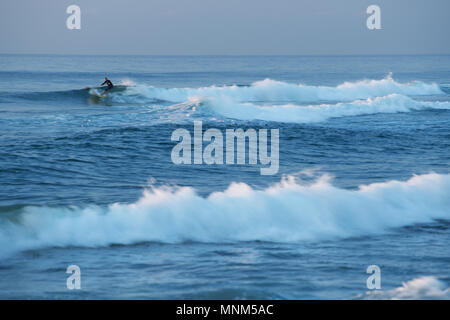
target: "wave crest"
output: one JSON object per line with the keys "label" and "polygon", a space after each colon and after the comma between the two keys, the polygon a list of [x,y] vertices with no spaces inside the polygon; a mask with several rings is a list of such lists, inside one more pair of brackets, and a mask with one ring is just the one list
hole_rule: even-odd
{"label": "wave crest", "polygon": [[243,183],[233,183],[224,192],[216,192],[205,198],[200,196],[191,187],[175,188],[151,188],[145,191],[141,199],[131,204],[112,204],[107,207],[90,206],[85,208],[63,207],[26,207],[16,214],[14,220],[3,217],[0,226],[0,247],[4,254],[21,250],[57,246],[104,246],[112,244],[129,244],[146,241],[169,242],[195,241],[206,242],[252,241],[256,240],[282,242],[310,241],[382,233],[389,229],[417,223],[426,223],[434,219],[450,219],[450,175],[431,174],[413,176],[409,181],[393,181],[362,186],[356,191],[341,189],[333,186],[327,175],[308,185],[287,176],[279,183],[264,190],[256,190]]}
{"label": "wave crest", "polygon": [[350,101],[360,99],[365,99],[392,94],[413,95],[436,95],[443,94],[438,84],[433,83],[429,84],[419,81],[415,81],[407,83],[400,83],[394,80],[389,74],[386,78],[379,80],[365,80],[354,82],[345,82],[335,87],[323,86],[314,86],[302,84],[295,84],[267,79],[255,82],[249,86],[214,86],[195,88],[163,88],[149,87],[141,85],[130,87],[130,94],[153,99],[175,102],[182,102],[187,100],[192,97],[209,98],[227,98],[235,101],[248,102],[256,102],[260,101],[273,102],[278,102],[282,101],[291,102],[345,101]]}
{"label": "wave crest", "polygon": [[284,122],[299,123],[311,123],[324,121],[332,118],[383,113],[391,113],[406,112],[415,110],[432,109],[450,109],[450,102],[435,102],[417,101],[405,96],[397,94],[392,94],[384,97],[369,98],[365,100],[358,100],[351,102],[343,102],[335,104],[303,105],[288,104],[282,105],[258,105],[250,103],[240,103],[227,99],[203,99],[196,98],[191,100],[191,105],[203,107],[203,109],[225,117],[242,120],[258,120]]}
{"label": "wave crest", "polygon": [[433,299],[450,299],[450,288],[446,287],[445,283],[432,276],[424,276],[402,283],[401,287],[386,291],[370,291],[366,293],[365,299],[378,299],[401,300]]}

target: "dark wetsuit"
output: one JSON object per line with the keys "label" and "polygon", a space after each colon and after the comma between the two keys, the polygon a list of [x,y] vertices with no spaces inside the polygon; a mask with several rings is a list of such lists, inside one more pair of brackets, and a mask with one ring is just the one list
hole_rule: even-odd
{"label": "dark wetsuit", "polygon": [[107,84],[108,88],[108,89],[105,90],[105,91],[110,89],[114,87],[113,86],[112,82],[108,79],[104,81],[101,85]]}

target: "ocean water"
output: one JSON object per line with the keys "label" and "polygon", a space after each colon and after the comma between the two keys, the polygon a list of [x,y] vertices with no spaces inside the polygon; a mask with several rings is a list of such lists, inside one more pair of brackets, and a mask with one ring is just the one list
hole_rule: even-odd
{"label": "ocean water", "polygon": [[[0,299],[333,299],[450,298],[450,56],[88,56],[0,55]],[[226,129],[279,129],[279,171],[273,175],[261,175],[261,165],[173,164],[170,154],[177,142],[170,139],[174,130],[183,128],[193,133],[193,121],[201,121],[204,129],[215,128],[224,133]],[[98,86],[105,76],[124,88],[99,98],[86,88]],[[69,290],[66,286],[68,265],[78,265],[81,271],[81,290]],[[376,264],[381,269],[381,290],[368,290],[366,268]]]}

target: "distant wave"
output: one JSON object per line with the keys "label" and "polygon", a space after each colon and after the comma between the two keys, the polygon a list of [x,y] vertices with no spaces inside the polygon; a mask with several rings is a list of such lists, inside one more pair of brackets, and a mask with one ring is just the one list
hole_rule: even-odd
{"label": "distant wave", "polygon": [[[415,110],[432,109],[450,109],[450,102],[437,102],[417,101],[404,95],[396,94],[391,94],[387,96],[334,104],[302,105],[289,104],[281,105],[258,105],[250,103],[239,103],[226,99],[191,99],[191,105],[195,106],[202,110],[208,111],[229,118],[244,120],[259,120],[285,122],[300,123],[309,123],[325,121],[331,118],[372,114],[381,113],[391,113],[406,112]],[[186,109],[186,103],[179,106]]]}
{"label": "distant wave", "polygon": [[[123,81],[122,85],[126,90],[109,93],[106,99],[109,103],[130,104],[143,104],[158,101],[164,101],[178,103],[186,101],[194,97],[201,98],[222,98],[239,102],[305,102],[309,103],[331,101],[338,101],[342,102],[379,97],[394,94],[399,94],[408,96],[435,95],[445,94],[442,88],[437,83],[427,83],[420,81],[414,81],[406,83],[397,82],[389,75],[383,79],[377,80],[364,80],[353,82],[345,82],[336,86],[315,86],[303,84],[296,84],[267,79],[255,82],[247,86],[238,85],[222,86],[212,86],[196,88],[161,88],[149,86],[142,84],[136,84],[127,79]],[[77,90],[23,93],[13,94],[17,97],[25,99],[51,100],[61,98],[82,98],[86,100],[89,96],[89,90],[80,89]]]}
{"label": "distant wave", "polygon": [[183,102],[193,97],[204,98],[211,98],[218,97],[243,102],[259,102],[263,101],[270,102],[278,102],[282,101],[291,102],[341,101],[351,101],[351,100],[372,98],[391,94],[414,95],[438,95],[444,93],[438,84],[434,83],[426,83],[419,81],[415,81],[407,83],[400,83],[392,79],[391,75],[379,80],[365,80],[354,82],[345,82],[335,87],[323,86],[314,86],[302,84],[295,84],[267,79],[256,82],[249,86],[214,86],[195,88],[160,88],[138,85],[131,87],[128,93],[138,96],[174,102]]}
{"label": "distant wave", "polygon": [[88,98],[89,94],[88,90],[84,89],[73,89],[75,90],[51,91],[26,92],[11,93],[7,95],[8,97],[28,100],[35,101],[60,101],[61,99],[78,100],[82,99],[84,100]]}
{"label": "distant wave", "polygon": [[[30,101],[43,102],[59,102],[63,101],[65,103],[72,101],[78,102],[94,102],[110,104],[145,104],[159,101],[158,99],[139,94],[140,93],[133,89],[135,85],[121,85],[117,86],[100,100],[98,99],[98,95],[102,93],[107,88],[98,88],[100,87],[68,90],[56,91],[21,92],[5,94],[4,92],[1,96],[11,99],[22,99]],[[90,99],[96,99],[96,101],[90,101]]]}
{"label": "distant wave", "polygon": [[306,240],[310,241],[368,235],[386,232],[391,228],[430,222],[434,219],[450,219],[450,175],[430,174],[415,176],[406,181],[391,181],[360,186],[359,190],[348,190],[335,187],[325,175],[310,185],[286,176],[280,183],[263,190],[256,190],[243,183],[232,183],[226,191],[213,193],[206,198],[199,195],[191,187],[173,188],[165,187],[148,189],[136,203],[128,204],[115,203],[105,207],[91,206],[83,208],[71,207],[44,207],[32,206],[21,208],[14,214],[0,214],[0,248],[2,255],[23,250],[57,246],[81,246],[92,247],[116,244],[131,244],[146,241],[173,243],[187,241],[214,242],[256,241],[294,242]]}

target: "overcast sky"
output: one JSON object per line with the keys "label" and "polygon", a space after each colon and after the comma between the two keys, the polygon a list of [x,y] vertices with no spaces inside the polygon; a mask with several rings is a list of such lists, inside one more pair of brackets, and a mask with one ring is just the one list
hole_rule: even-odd
{"label": "overcast sky", "polygon": [[[450,0],[221,0],[38,0],[0,0],[0,53],[106,54],[138,54],[201,55],[214,54],[270,55],[359,54],[450,54]],[[366,8],[374,3],[381,7],[381,30],[368,30],[366,26]],[[68,30],[66,26],[66,7],[76,3],[81,9],[81,30]]]}

